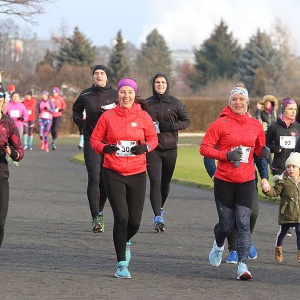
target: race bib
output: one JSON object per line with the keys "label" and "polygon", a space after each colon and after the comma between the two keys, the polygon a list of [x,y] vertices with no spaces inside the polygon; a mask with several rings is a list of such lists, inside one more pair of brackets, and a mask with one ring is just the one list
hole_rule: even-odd
{"label": "race bib", "polygon": [[42,118],[46,119],[50,119],[50,113],[48,112],[42,112],[41,117],[42,115]]}
{"label": "race bib", "polygon": [[10,116],[13,117],[17,118],[20,117],[20,111],[18,110],[10,110]]}
{"label": "race bib", "polygon": [[240,162],[244,163],[248,163],[250,153],[251,149],[251,147],[241,146],[237,147],[234,147],[231,149],[232,151],[239,148],[240,149],[242,150],[242,155],[240,161]]}
{"label": "race bib", "polygon": [[131,148],[136,145],[136,142],[134,141],[122,141],[122,140],[117,142],[117,147],[120,149],[116,151],[116,156],[127,157],[131,156],[135,156],[135,155],[131,153]]}
{"label": "race bib", "polygon": [[55,109],[56,114],[58,111],[59,113],[59,108],[57,106]]}
{"label": "race bib", "polygon": [[160,133],[159,124],[159,122],[157,121],[153,121],[155,127],[156,133]]}
{"label": "race bib", "polygon": [[290,149],[294,149],[296,144],[296,137],[294,136],[280,136],[280,146],[283,148]]}
{"label": "race bib", "polygon": [[28,115],[31,115],[32,114],[32,110],[27,110]]}

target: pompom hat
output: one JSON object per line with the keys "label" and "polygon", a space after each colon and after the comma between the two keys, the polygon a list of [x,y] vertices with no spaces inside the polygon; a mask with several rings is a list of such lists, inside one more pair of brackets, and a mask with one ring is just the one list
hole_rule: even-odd
{"label": "pompom hat", "polygon": [[285,163],[285,167],[289,166],[287,165],[292,165],[296,166],[300,168],[300,153],[296,152],[292,152],[288,158]]}

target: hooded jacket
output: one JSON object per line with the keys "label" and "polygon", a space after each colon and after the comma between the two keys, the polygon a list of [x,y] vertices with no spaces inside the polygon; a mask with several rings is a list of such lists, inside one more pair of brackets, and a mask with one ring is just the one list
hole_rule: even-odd
{"label": "hooded jacket", "polygon": [[[259,102],[260,106],[260,109],[258,110],[256,115],[257,119],[261,121],[264,126],[265,130],[266,131],[269,126],[276,121],[279,116],[278,107],[278,101],[276,97],[272,95],[265,95],[261,101]],[[271,107],[272,107],[270,111],[267,111],[265,108],[265,103],[268,101],[272,102],[271,103]]]}
{"label": "hooded jacket", "polygon": [[273,180],[275,184],[268,192],[264,192],[264,194],[270,197],[276,197],[280,196],[280,201],[278,217],[278,224],[280,225],[288,223],[300,223],[300,207],[299,203],[300,197],[300,182],[296,183],[290,178],[286,172],[282,174],[274,176]]}
{"label": "hooded jacket", "polygon": [[84,130],[84,136],[85,140],[89,141],[94,128],[96,125],[98,120],[103,113],[102,106],[108,105],[113,103],[118,104],[118,94],[117,90],[113,89],[111,85],[108,82],[105,87],[100,87],[94,84],[89,89],[83,90],[76,100],[72,107],[73,113],[73,122],[78,125],[83,118],[83,113],[85,109],[86,113],[86,124]]}
{"label": "hooded jacket", "polygon": [[[153,122],[157,121],[160,123],[168,123],[169,130],[168,128],[165,132],[160,126],[160,133],[158,133],[158,147],[155,149],[160,151],[167,150],[176,149],[178,141],[178,130],[187,129],[190,125],[190,119],[186,109],[182,102],[178,99],[170,95],[169,94],[170,87],[170,83],[167,75],[163,73],[159,73],[154,76],[152,84],[153,96],[146,99],[149,107],[148,112],[152,118]],[[154,84],[157,77],[162,76],[166,79],[167,85],[166,91],[162,94],[158,94],[155,89]]]}
{"label": "hooded jacket", "polygon": [[52,88],[58,91],[58,96],[56,97],[53,95],[50,97],[52,102],[53,103],[55,108],[55,112],[52,115],[54,118],[63,116],[62,115],[62,112],[66,110],[66,103],[64,99],[60,94],[60,89],[57,87]]}
{"label": "hooded jacket", "polygon": [[[157,136],[154,125],[148,113],[142,109],[140,104],[134,103],[130,109],[121,108],[119,104],[114,108],[105,112],[100,118],[92,134],[90,141],[91,146],[96,153],[103,154],[103,150],[106,145],[111,144],[117,145],[119,141],[134,141],[137,145],[140,140],[142,144],[146,143],[149,147],[149,152],[153,150],[157,145]],[[104,154],[104,158],[103,167],[110,169],[124,176],[134,175],[146,171],[146,153],[134,156],[119,156],[115,153],[111,154]]]}
{"label": "hooded jacket", "polygon": [[[204,156],[218,160],[217,171],[216,169],[215,177],[222,180],[233,183],[243,183],[254,179],[255,169],[253,161],[253,156],[254,152],[257,156],[261,157],[261,151],[263,146],[265,146],[265,134],[262,125],[257,119],[251,118],[247,112],[243,115],[236,115],[229,106],[228,106],[223,109],[219,118],[214,122],[210,126],[204,137],[200,147],[200,154]],[[248,158],[248,162],[241,162],[237,168],[235,168],[233,163],[227,160],[227,152],[239,146],[249,147],[250,150]]]}

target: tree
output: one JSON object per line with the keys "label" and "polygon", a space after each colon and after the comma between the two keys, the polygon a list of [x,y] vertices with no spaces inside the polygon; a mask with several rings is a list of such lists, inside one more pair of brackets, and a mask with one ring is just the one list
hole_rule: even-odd
{"label": "tree", "polygon": [[[243,51],[239,59],[238,68],[240,75],[240,80],[245,84],[252,95],[261,96],[269,93],[273,94],[277,87],[281,68],[282,70],[282,61],[280,53],[274,46],[270,37],[270,36],[258,29],[256,35],[252,36]],[[258,82],[262,80],[265,82]]]}
{"label": "tree", "polygon": [[220,23],[216,27],[210,38],[205,41],[199,50],[195,50],[195,68],[197,72],[197,80],[193,80],[191,86],[194,90],[208,83],[208,81],[215,80],[219,78],[226,78],[231,79],[235,73],[236,69],[236,63],[240,53],[241,49],[237,42],[233,37],[232,33],[228,33],[228,27],[222,19]]}
{"label": "tree", "polygon": [[146,43],[141,43],[141,50],[137,57],[136,61],[137,71],[140,77],[144,80],[143,85],[149,85],[149,82],[152,83],[152,79],[155,74],[161,72],[171,75],[172,68],[172,64],[171,55],[167,45],[162,35],[160,35],[156,28],[146,37]]}
{"label": "tree", "polygon": [[44,13],[43,4],[46,3],[53,2],[53,0],[1,0],[0,3],[0,14],[2,14],[18,16],[24,20],[30,23],[35,24],[34,17],[37,15],[42,14]]}
{"label": "tree", "polygon": [[127,60],[124,54],[124,51],[126,47],[125,45],[126,41],[125,40],[122,36],[121,29],[117,34],[117,36],[115,40],[115,45],[110,56],[108,66],[109,66],[110,74],[110,81],[111,83],[116,85],[118,83],[119,79],[123,77],[128,76],[129,71],[129,67],[127,61]]}
{"label": "tree", "polygon": [[56,55],[57,64],[57,68],[60,69],[65,62],[71,65],[78,66],[90,66],[94,63],[96,54],[95,46],[91,46],[91,42],[79,31],[78,27],[75,27],[74,32],[72,37],[60,40],[61,45],[57,57]]}

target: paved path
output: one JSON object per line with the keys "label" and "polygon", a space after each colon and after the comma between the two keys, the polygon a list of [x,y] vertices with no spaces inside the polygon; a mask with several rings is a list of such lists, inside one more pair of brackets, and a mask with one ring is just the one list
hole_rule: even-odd
{"label": "paved path", "polygon": [[208,257],[213,241],[213,227],[216,221],[216,210],[214,205],[212,192],[184,186],[172,185],[169,199],[165,208],[166,233],[161,235],[155,234],[152,227],[152,213],[149,202],[149,188],[147,192],[146,203],[140,231],[132,241],[132,260],[130,266],[132,279],[128,280],[117,279],[113,277],[117,263],[112,240],[112,212],[108,203],[105,209],[105,220],[106,226],[104,234],[92,234],[91,229],[91,221],[86,194],[87,175],[84,166],[71,162],[68,158],[79,152],[74,145],[60,145],[57,151],[46,153],[35,149],[25,153],[25,157],[18,167],[11,167],[11,189],[10,204],[3,246],[0,250],[0,300],[32,299],[175,299],[298,299],[300,294],[300,265],[296,260],[296,237],[287,237],[284,247],[285,255],[283,263],[277,264],[273,257],[274,242],[277,229],[277,205],[261,203],[259,217],[253,239],[258,252],[258,258],[248,263],[249,269],[253,275],[253,281],[242,282],[236,279],[236,265],[226,264],[227,250],[220,267],[214,268],[209,265]]}

